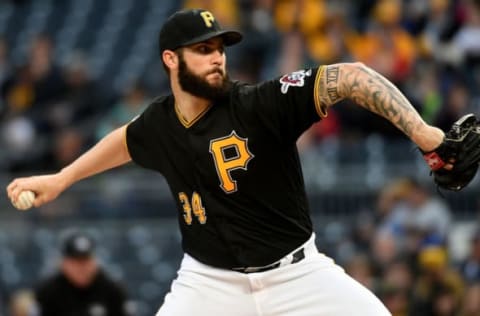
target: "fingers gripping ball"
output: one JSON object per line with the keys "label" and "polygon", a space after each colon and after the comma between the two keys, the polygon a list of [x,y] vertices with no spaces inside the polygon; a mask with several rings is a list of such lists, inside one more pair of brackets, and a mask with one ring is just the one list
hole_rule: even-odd
{"label": "fingers gripping ball", "polygon": [[35,199],[35,195],[33,191],[25,190],[27,191],[22,191],[19,195],[16,201],[12,201],[13,206],[19,210],[27,210],[31,208]]}

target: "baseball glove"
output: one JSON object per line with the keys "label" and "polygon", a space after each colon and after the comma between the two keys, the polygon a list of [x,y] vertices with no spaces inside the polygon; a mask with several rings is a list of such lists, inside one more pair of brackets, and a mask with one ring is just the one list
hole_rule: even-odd
{"label": "baseball glove", "polygon": [[[435,183],[441,188],[454,191],[458,191],[468,185],[475,175],[479,166],[480,156],[480,123],[476,118],[474,114],[467,114],[457,120],[446,134],[443,141],[434,151],[423,153],[423,157],[432,170]],[[447,163],[453,163],[453,167],[450,171],[443,168]]]}

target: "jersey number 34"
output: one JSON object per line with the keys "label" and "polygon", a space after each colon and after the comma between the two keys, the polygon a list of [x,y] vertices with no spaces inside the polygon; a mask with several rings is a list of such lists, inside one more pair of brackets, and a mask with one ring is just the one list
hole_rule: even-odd
{"label": "jersey number 34", "polygon": [[202,202],[201,197],[198,193],[194,191],[192,195],[191,202],[190,202],[187,194],[181,191],[178,196],[183,208],[184,213],[183,216],[185,221],[187,225],[191,225],[193,220],[192,213],[196,216],[200,224],[205,224],[207,220],[206,212],[203,206]]}

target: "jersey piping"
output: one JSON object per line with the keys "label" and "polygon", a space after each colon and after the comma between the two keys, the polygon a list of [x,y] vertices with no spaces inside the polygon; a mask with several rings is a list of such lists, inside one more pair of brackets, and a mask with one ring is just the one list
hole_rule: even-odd
{"label": "jersey piping", "polygon": [[174,105],[176,115],[181,124],[186,128],[190,128],[192,126],[206,114],[210,108],[211,108],[212,104],[209,105],[191,121],[187,121],[184,117],[180,112],[176,103],[175,102],[175,107]]}
{"label": "jersey piping", "polygon": [[318,69],[315,80],[314,85],[314,98],[315,108],[318,114],[321,118],[324,118],[328,116],[328,114],[325,106],[321,103],[319,93],[319,88],[321,83],[321,79],[324,71],[324,66],[323,66]]}
{"label": "jersey piping", "polygon": [[127,136],[127,130],[126,125],[123,132],[123,144],[125,149],[129,156],[130,157],[131,157],[129,147],[128,149]]}

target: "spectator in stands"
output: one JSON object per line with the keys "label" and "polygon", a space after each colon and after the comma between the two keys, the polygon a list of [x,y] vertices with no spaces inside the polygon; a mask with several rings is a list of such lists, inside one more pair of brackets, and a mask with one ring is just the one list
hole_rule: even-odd
{"label": "spectator in stands", "polygon": [[86,147],[92,144],[95,139],[95,127],[98,123],[100,117],[104,114],[107,102],[95,81],[91,79],[89,71],[89,66],[85,56],[82,52],[78,51],[70,55],[63,70],[66,85],[66,89],[62,95],[58,97],[57,101],[51,103],[49,110],[45,115],[45,127],[48,131],[48,138],[54,140],[49,142],[46,150],[43,169],[49,170],[63,167],[68,163]]}
{"label": "spectator in stands", "polygon": [[10,112],[20,112],[29,110],[35,114],[34,120],[37,124],[41,124],[46,106],[51,102],[59,98],[65,90],[65,83],[60,69],[55,64],[53,58],[53,44],[49,36],[42,34],[33,39],[28,58],[25,64],[21,65],[6,81],[2,89],[3,94]]}
{"label": "spectator in stands", "polygon": [[403,291],[408,291],[412,288],[414,280],[414,273],[412,263],[402,257],[398,257],[391,262],[389,266],[385,269],[380,277],[386,284],[390,284]]}
{"label": "spectator in stands", "polygon": [[[327,30],[334,27],[326,28],[326,21],[329,10],[328,10],[324,0],[307,0],[303,1],[286,0],[282,1],[278,1],[272,4],[273,16],[276,28],[281,32],[281,42],[279,63],[277,67],[280,73],[288,73],[300,68],[309,63],[312,58],[318,63],[323,63],[332,62],[333,58],[328,58],[324,55],[330,56],[335,54],[336,50],[329,39],[325,34]],[[322,44],[318,45],[319,41]]]}
{"label": "spectator in stands", "polygon": [[451,39],[462,21],[462,14],[458,14],[462,7],[461,1],[435,0],[429,0],[427,4],[417,14],[422,17],[417,19],[417,24],[412,31],[416,34],[418,34],[419,48],[422,57],[430,58],[438,63],[447,64],[457,63],[459,56],[452,48]]}
{"label": "spectator in stands", "polygon": [[443,130],[448,131],[452,124],[460,117],[468,113],[469,99],[469,95],[467,87],[460,81],[456,81],[451,85],[447,91],[446,96],[446,101],[439,112],[434,124]]}
{"label": "spectator in stands", "polygon": [[371,251],[370,255],[372,259],[375,266],[376,273],[382,273],[388,267],[399,257],[400,253],[399,242],[390,232],[386,231],[378,231],[373,238],[371,242]]}
{"label": "spectator in stands", "polygon": [[364,254],[358,254],[349,259],[346,265],[346,272],[352,277],[360,283],[374,292],[376,288],[376,282],[378,281],[375,276],[374,272],[374,268],[369,257]]}
{"label": "spectator in stands", "polygon": [[480,315],[480,283],[478,282],[469,286],[466,291],[464,297],[461,311],[460,316],[473,316]]}
{"label": "spectator in stands", "polygon": [[5,105],[3,110],[4,116],[10,117],[18,114],[22,114],[31,109],[35,101],[34,83],[34,79],[28,66],[24,65],[20,65],[9,77],[5,79],[1,89],[1,94]]}
{"label": "spectator in stands", "polygon": [[44,168],[49,169],[55,169],[62,168],[72,162],[84,149],[85,145],[86,133],[83,129],[69,128],[64,128],[60,132],[53,135],[52,143],[53,145],[52,154],[49,158],[49,164]]}
{"label": "spectator in stands", "polygon": [[478,39],[480,35],[480,1],[476,0],[467,0],[463,1],[458,1],[460,7],[463,9],[462,14],[463,19],[458,31],[454,34],[452,42],[454,46],[458,51],[461,63],[458,67],[466,79],[469,92],[477,96],[478,96],[478,87],[480,84],[480,43]]}
{"label": "spectator in stands", "polygon": [[29,290],[19,290],[13,294],[10,300],[9,305],[9,316],[34,316],[38,315],[37,306],[35,301],[34,294]]}
{"label": "spectator in stands", "polygon": [[142,113],[148,104],[148,100],[146,96],[146,92],[142,84],[137,82],[128,90],[120,101],[116,103],[104,117],[100,121],[96,128],[96,137],[98,141],[110,132],[128,122],[141,113]]}
{"label": "spectator in stands", "polygon": [[405,259],[399,258],[401,259],[396,259],[388,265],[378,277],[379,281],[378,292],[382,300],[392,314],[394,316],[404,316],[408,315],[410,298],[410,294],[414,280],[414,277],[411,265]]}
{"label": "spectator in stands", "polygon": [[320,20],[321,24],[317,26],[317,28],[305,36],[306,46],[310,58],[319,63],[334,63],[349,59],[350,57],[347,47],[347,43],[354,38],[354,33],[351,27],[348,23],[348,5],[346,6],[339,1],[330,1],[326,10],[321,6],[324,6],[323,1],[318,1],[317,7],[320,6],[320,10],[325,10],[324,17]]}
{"label": "spectator in stands", "polygon": [[410,187],[406,199],[409,210],[409,214],[406,220],[406,227],[409,229],[419,233],[423,237],[421,241],[423,243],[434,243],[438,242],[443,244],[446,240],[451,223],[451,212],[447,204],[442,200],[437,197],[432,196],[428,189],[416,181],[412,179],[410,181]]}
{"label": "spectator in stands", "polygon": [[240,18],[239,23],[248,41],[243,41],[234,49],[229,57],[229,64],[231,68],[233,77],[249,82],[254,82],[274,76],[278,75],[279,71],[277,65],[277,60],[279,55],[282,38],[278,36],[278,31],[274,24],[272,13],[274,2],[273,0],[255,0],[251,1],[238,1],[238,6],[240,10]]}
{"label": "spectator in stands", "polygon": [[464,279],[468,283],[480,283],[480,229],[473,234],[471,241],[471,246],[469,254],[467,258],[461,263],[460,267],[460,271]]}
{"label": "spectator in stands", "polygon": [[34,85],[35,103],[39,105],[44,105],[57,99],[64,92],[66,88],[61,69],[56,65],[53,57],[54,49],[54,44],[48,34],[39,34],[34,39],[31,47],[29,59],[27,65],[34,81]]}
{"label": "spectator in stands", "polygon": [[[446,240],[451,222],[451,215],[449,207],[441,200],[431,195],[428,189],[413,179],[409,178],[402,178],[394,181],[383,188],[380,192],[377,203],[377,210],[379,218],[378,231],[393,236],[399,252],[408,257],[415,257],[421,247],[427,244],[440,245],[444,244]],[[386,255],[379,251],[381,256]]]}
{"label": "spectator in stands", "polygon": [[360,35],[355,39],[350,40],[347,45],[353,56],[353,59],[361,61],[375,69],[397,84],[399,84],[409,76],[417,56],[417,50],[414,39],[401,25],[401,21],[403,6],[403,1],[397,0],[379,0],[373,9],[371,23],[365,33]]}
{"label": "spectator in stands", "polygon": [[63,244],[60,271],[50,278],[42,282],[35,290],[35,294],[41,316],[67,316],[82,315],[95,316],[99,315],[110,316],[121,316],[130,314],[126,293],[118,283],[109,278],[100,267],[94,254],[94,241],[89,235],[82,232],[73,232],[68,235]]}
{"label": "spectator in stands", "polygon": [[437,293],[434,299],[433,304],[433,315],[438,316],[453,316],[457,315],[459,310],[461,306],[461,302],[456,292],[456,289],[452,286],[447,285],[445,286],[440,286],[436,291]]}
{"label": "spectator in stands", "polygon": [[377,229],[380,231],[385,231],[389,232],[399,239],[403,238],[405,235],[405,223],[408,213],[405,199],[410,188],[409,180],[404,178],[400,178],[392,181],[382,188],[379,192],[376,203],[376,212],[378,223]]}
{"label": "spectator in stands", "polygon": [[448,254],[445,248],[437,246],[429,246],[421,249],[418,258],[418,268],[420,273],[417,277],[413,290],[413,295],[411,309],[409,315],[415,316],[455,315],[459,310],[464,290],[464,285],[463,281],[458,273],[448,265]]}
{"label": "spectator in stands", "polygon": [[440,88],[441,74],[438,64],[431,62],[418,63],[414,76],[409,80],[408,85],[409,94],[414,98],[418,108],[420,109],[422,118],[429,122],[434,123],[439,114],[442,110],[444,103],[444,96]]}
{"label": "spectator in stands", "polygon": [[463,2],[466,5],[465,12],[466,17],[465,22],[456,34],[453,40],[454,45],[458,48],[465,62],[469,63],[472,62],[478,62],[480,59],[480,41],[478,41],[480,34],[480,2],[477,0],[468,0]]}
{"label": "spectator in stands", "polygon": [[17,70],[5,81],[1,89],[1,94],[5,104],[3,120],[5,129],[5,151],[9,156],[9,169],[13,171],[18,170],[37,169],[43,167],[46,149],[45,138],[50,130],[48,120],[51,104],[61,98],[66,88],[61,70],[55,64],[53,60],[53,43],[47,35],[41,34],[34,38],[31,47],[29,57],[25,64],[19,66]]}
{"label": "spectator in stands", "polygon": [[354,248],[357,253],[368,253],[370,250],[371,243],[377,231],[377,227],[375,221],[375,216],[368,210],[359,210],[358,216],[352,224],[351,231],[349,239],[353,242]]}
{"label": "spectator in stands", "polygon": [[405,291],[391,284],[386,284],[379,290],[378,294],[381,300],[385,305],[389,311],[393,316],[406,316],[410,314],[408,314],[409,308],[409,303],[408,292]]}
{"label": "spectator in stands", "polygon": [[42,148],[41,142],[38,142],[37,136],[38,134],[31,120],[24,116],[20,115],[16,115],[0,123],[0,142],[3,153],[6,157],[7,162],[6,166],[9,170],[14,171],[20,169],[25,170],[32,159],[38,158],[37,151]]}
{"label": "spectator in stands", "polygon": [[63,94],[51,105],[48,118],[49,127],[55,133],[59,133],[64,128],[75,126],[84,126],[86,130],[90,129],[96,123],[95,119],[103,112],[106,106],[96,82],[91,79],[89,65],[86,57],[82,52],[78,51],[71,54],[67,60],[63,72],[65,80],[66,88]]}

